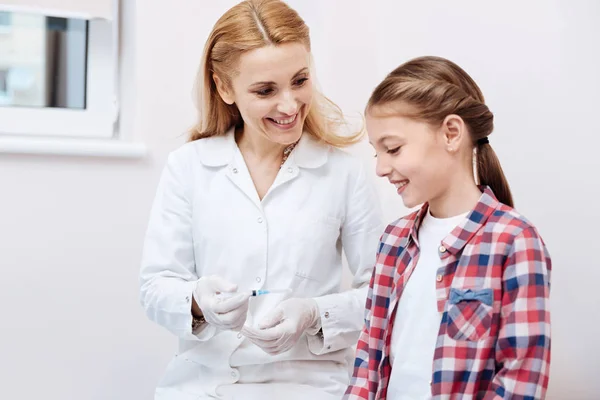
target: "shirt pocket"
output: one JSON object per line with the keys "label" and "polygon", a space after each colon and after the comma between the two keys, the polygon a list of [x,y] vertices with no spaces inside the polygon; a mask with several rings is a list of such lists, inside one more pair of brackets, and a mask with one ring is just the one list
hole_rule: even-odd
{"label": "shirt pocket", "polygon": [[341,220],[330,216],[322,215],[306,219],[303,221],[297,221],[296,228],[296,240],[292,247],[292,254],[296,261],[295,278],[299,280],[305,279],[311,281],[321,282],[330,280],[332,269],[336,264],[341,255],[341,246],[338,246],[339,236],[340,238]]}
{"label": "shirt pocket", "polygon": [[447,326],[446,332],[451,339],[466,341],[477,341],[485,339],[489,336],[492,324],[493,312],[493,291],[490,289],[471,290],[473,289],[461,290],[451,288],[450,297],[447,303]]}

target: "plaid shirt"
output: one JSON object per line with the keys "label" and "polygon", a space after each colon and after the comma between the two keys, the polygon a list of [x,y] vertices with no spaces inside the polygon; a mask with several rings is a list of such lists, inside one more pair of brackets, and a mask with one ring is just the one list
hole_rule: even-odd
{"label": "plaid shirt", "polygon": [[[544,398],[549,378],[550,350],[550,326],[549,295],[551,260],[544,243],[534,226],[513,209],[499,202],[489,188],[482,187],[483,193],[478,203],[465,220],[442,241],[438,250],[441,264],[436,276],[437,306],[442,316],[433,360],[431,387],[433,399],[516,399],[531,400]],[[366,305],[365,326],[359,339],[353,375],[344,399],[386,399],[387,387],[391,373],[390,354],[391,333],[395,322],[402,323],[402,315],[396,320],[396,305],[419,257],[418,229],[428,208],[426,204],[421,209],[389,225],[381,237],[376,266],[370,284]]]}

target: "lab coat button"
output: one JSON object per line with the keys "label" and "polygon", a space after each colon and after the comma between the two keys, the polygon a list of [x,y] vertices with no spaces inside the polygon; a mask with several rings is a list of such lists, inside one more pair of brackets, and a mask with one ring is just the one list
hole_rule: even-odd
{"label": "lab coat button", "polygon": [[325,312],[324,314],[325,318],[329,318],[329,312]]}
{"label": "lab coat button", "polygon": [[237,174],[238,172],[237,168],[233,168],[232,171],[234,174]]}
{"label": "lab coat button", "polygon": [[292,167],[288,167],[288,172],[291,173],[293,172],[293,168]]}
{"label": "lab coat button", "polygon": [[261,278],[260,277],[256,277],[256,281],[259,282],[261,282]]}
{"label": "lab coat button", "polygon": [[262,217],[258,217],[257,221],[258,223],[262,223],[263,221]]}
{"label": "lab coat button", "polygon": [[237,336],[238,339],[241,339],[242,338],[242,334],[240,333],[238,333]]}

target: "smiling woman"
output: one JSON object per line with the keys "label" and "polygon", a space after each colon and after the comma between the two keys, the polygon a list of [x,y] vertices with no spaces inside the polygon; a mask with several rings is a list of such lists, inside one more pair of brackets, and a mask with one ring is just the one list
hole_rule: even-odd
{"label": "smiling woman", "polygon": [[[205,46],[203,59],[197,77],[197,101],[199,120],[191,133],[190,140],[224,134],[230,127],[249,122],[244,117],[242,109],[248,98],[243,96],[243,92],[248,92],[264,100],[263,107],[269,102],[273,103],[289,93],[286,88],[292,87],[305,101],[300,122],[295,123],[295,110],[289,108],[280,110],[271,115],[264,114],[262,118],[270,118],[272,123],[285,122],[276,128],[292,128],[298,126],[308,133],[329,144],[340,147],[356,143],[361,137],[361,132],[348,137],[339,135],[339,127],[345,123],[341,110],[313,87],[313,82],[310,78],[311,70],[311,46],[308,26],[297,15],[289,16],[287,5],[280,1],[266,1],[260,5],[265,14],[259,16],[254,2],[243,2],[235,7],[235,16],[226,14],[217,22]],[[237,94],[241,103],[235,102],[231,95]],[[285,71],[274,71],[285,65]]]}
{"label": "smiling woman", "polygon": [[[141,273],[141,299],[149,317],[181,338],[179,355],[172,360],[156,393],[171,400],[222,398],[255,400],[272,398],[327,400],[340,399],[347,385],[349,356],[363,322],[363,308],[382,222],[378,204],[360,161],[337,148],[355,142],[359,136],[342,137],[336,131],[341,120],[339,110],[314,89],[308,27],[295,11],[279,0],[249,0],[236,5],[219,19],[208,39],[199,78],[201,115],[188,143],[170,155],[158,189],[146,237]],[[342,291],[342,249],[354,278],[351,290]],[[281,293],[249,299],[251,291],[275,289]]]}
{"label": "smiling woman", "polygon": [[242,54],[239,61],[239,71],[231,81],[231,86],[225,84],[219,76],[215,75],[218,90],[224,102],[229,105],[235,104],[244,124],[243,130],[249,135],[259,135],[276,143],[287,145],[297,142],[300,138],[313,100],[313,88],[310,82],[309,68],[310,56],[303,44],[291,43],[277,46],[267,46]]}

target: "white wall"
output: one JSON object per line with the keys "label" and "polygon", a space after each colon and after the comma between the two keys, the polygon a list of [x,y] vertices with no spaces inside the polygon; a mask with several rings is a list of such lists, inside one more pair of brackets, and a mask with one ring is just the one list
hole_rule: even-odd
{"label": "white wall", "polygon": [[[0,316],[0,399],[47,399],[140,400],[152,398],[153,387],[176,344],[169,335],[146,320],[137,301],[137,272],[146,220],[159,172],[167,152],[183,142],[182,133],[194,120],[190,89],[206,36],[219,15],[235,0],[205,1],[175,0],[170,3],[138,1],[134,15],[128,15],[123,129],[149,145],[151,156],[141,161],[11,156],[0,155]],[[593,0],[572,2],[544,1],[481,2],[477,1],[432,2],[336,0],[290,0],[311,26],[319,81],[327,94],[348,112],[361,112],[371,89],[397,64],[417,55],[434,54],[449,57],[463,66],[479,82],[496,117],[496,131],[490,139],[502,160],[520,210],[539,226],[553,256],[553,361],[549,399],[595,399],[600,391],[600,379],[596,379],[600,353],[594,341],[600,332],[595,292],[600,276],[594,229],[600,225],[600,213],[594,203],[599,194],[600,157],[594,154],[600,143],[598,123],[592,117],[600,107],[600,57],[598,48],[600,4]],[[406,212],[391,187],[377,180],[388,221]],[[353,150],[372,165],[371,152],[365,144]]]}

